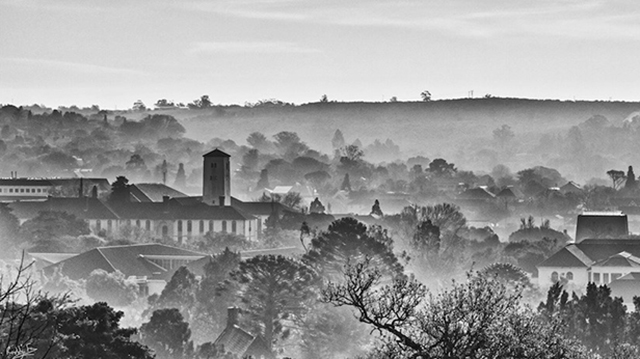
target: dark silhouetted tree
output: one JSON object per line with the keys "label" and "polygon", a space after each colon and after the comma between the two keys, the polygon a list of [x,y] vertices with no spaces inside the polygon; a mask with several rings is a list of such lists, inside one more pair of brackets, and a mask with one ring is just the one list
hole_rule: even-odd
{"label": "dark silhouetted tree", "polygon": [[190,340],[191,334],[189,327],[189,323],[185,321],[179,310],[174,307],[169,309],[161,309],[154,311],[150,318],[149,322],[143,323],[140,329],[140,338],[142,343],[146,345],[154,351],[158,359],[177,359],[187,357],[193,349],[193,344]]}
{"label": "dark silhouetted tree", "polygon": [[120,204],[129,202],[130,198],[130,185],[128,184],[129,180],[123,176],[117,176],[116,181],[111,184],[111,192],[109,196],[109,202],[116,204]]}
{"label": "dark silhouetted tree", "polygon": [[373,205],[371,210],[370,215],[380,217],[384,216],[383,215],[383,213],[380,207],[380,204],[378,199],[376,199]]}

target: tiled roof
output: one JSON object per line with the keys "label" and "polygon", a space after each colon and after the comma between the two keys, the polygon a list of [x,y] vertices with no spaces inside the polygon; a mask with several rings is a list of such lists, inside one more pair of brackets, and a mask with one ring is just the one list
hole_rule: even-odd
{"label": "tiled roof", "polygon": [[231,157],[230,155],[216,148],[216,149],[203,155],[203,157]]}
{"label": "tiled roof", "polygon": [[123,205],[113,205],[110,207],[121,219],[151,219],[160,220],[164,219],[169,220],[181,219],[186,220],[190,219],[197,220],[201,219],[206,220],[210,219],[215,220],[250,220],[256,218],[241,210],[230,206],[211,206],[201,203],[190,205],[181,205],[179,201],[172,200],[167,203],[159,202],[151,202],[127,203]]}
{"label": "tiled roof", "polygon": [[99,247],[80,254],[44,268],[45,273],[52,273],[57,267],[70,278],[75,280],[87,278],[91,272],[97,269],[102,269],[108,272],[121,271],[126,277],[133,276],[145,276],[149,278],[169,280],[172,272],[165,269],[157,265],[144,256],[156,256],[193,257],[194,260],[206,255],[204,254],[159,244],[140,244],[138,245],[133,245],[106,247]]}
{"label": "tiled roof", "polygon": [[244,202],[232,197],[231,200],[231,206],[253,215],[261,215],[259,216],[269,215],[275,211],[276,213],[280,213],[283,211],[296,212],[293,209],[279,202]]}
{"label": "tiled roof", "polygon": [[218,347],[222,347],[225,353],[231,353],[241,358],[255,339],[253,335],[240,328],[236,325],[231,326],[227,326],[214,343],[214,346]]}
{"label": "tiled roof", "polygon": [[13,210],[13,214],[20,219],[30,219],[35,217],[42,211],[59,211],[68,213],[82,219],[117,219],[117,216],[105,205],[98,199],[89,197],[79,198],[70,198],[52,197],[44,201],[15,202],[8,205]]}
{"label": "tiled roof", "polygon": [[581,242],[576,244],[569,244],[538,265],[538,267],[587,267],[593,265],[593,263],[604,260],[614,255],[622,252],[626,252],[636,257],[640,257],[640,240],[634,239],[586,239]]}
{"label": "tiled roof", "polygon": [[131,185],[130,190],[131,196],[139,202],[162,202],[164,196],[173,197],[185,197],[186,194],[160,183],[142,183]]}

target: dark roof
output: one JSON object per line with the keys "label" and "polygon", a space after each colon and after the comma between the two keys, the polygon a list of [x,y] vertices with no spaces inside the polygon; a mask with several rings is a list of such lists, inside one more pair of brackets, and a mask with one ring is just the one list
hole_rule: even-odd
{"label": "dark roof", "polygon": [[13,210],[13,214],[20,219],[30,219],[35,217],[42,211],[59,211],[68,213],[82,219],[117,219],[117,216],[104,204],[99,199],[90,197],[76,198],[51,197],[44,201],[15,202],[8,205]]}
{"label": "dark roof", "polygon": [[180,256],[193,257],[194,260],[206,255],[204,254],[155,243],[153,244],[145,244],[107,247],[99,247],[77,255],[47,267],[43,269],[47,273],[51,273],[58,267],[62,273],[75,280],[86,278],[96,269],[102,269],[108,272],[121,271],[126,277],[133,276],[145,276],[151,279],[161,279],[168,280],[173,273],[150,261],[144,256]]}
{"label": "dark roof", "polygon": [[505,188],[499,192],[496,196],[499,197],[510,197],[515,198],[516,196],[512,190],[511,188]]}
{"label": "dark roof", "polygon": [[620,252],[609,257],[603,260],[597,262],[595,265],[603,267],[640,267],[640,258],[634,256],[627,252]]}
{"label": "dark roof", "polygon": [[0,185],[5,186],[52,186],[51,181],[44,179],[40,179],[18,178],[0,178]]}
{"label": "dark roof", "polygon": [[164,196],[173,197],[185,197],[185,194],[164,184],[158,183],[141,183],[139,184],[134,184],[130,186],[130,192],[132,199],[138,202],[162,202]]}
{"label": "dark roof", "polygon": [[90,188],[95,185],[100,189],[110,189],[111,185],[106,178],[92,178],[78,177],[76,178],[58,178],[48,179],[52,185],[57,186],[71,186],[75,187],[79,186],[80,181],[82,180],[83,186],[86,188]]}
{"label": "dark roof", "polygon": [[231,353],[241,358],[255,339],[253,335],[242,329],[236,325],[227,326],[214,343],[214,346],[218,347],[222,347],[225,353]]}
{"label": "dark roof", "polygon": [[486,189],[481,187],[469,189],[457,196],[461,199],[474,200],[486,200],[495,198],[495,195],[491,193]]}
{"label": "dark roof", "polygon": [[231,156],[217,148],[214,150],[203,155],[203,157],[229,157]]}
{"label": "dark roof", "polygon": [[160,220],[164,219],[169,220],[181,219],[206,220],[250,220],[256,218],[241,210],[230,206],[212,206],[201,203],[190,205],[183,205],[173,199],[166,203],[160,202],[133,202],[120,205],[111,205],[111,209],[122,219],[153,219]]}
{"label": "dark roof", "polygon": [[538,265],[538,267],[587,267],[596,262],[604,260],[616,254],[623,252],[627,252],[633,256],[640,257],[640,240],[636,239],[586,239],[579,243],[573,243],[566,246]]}
{"label": "dark roof", "polygon": [[621,281],[640,281],[640,272],[630,272],[630,273],[623,275],[625,276],[620,277],[611,283],[612,285],[614,282]]}
{"label": "dark roof", "polygon": [[259,216],[269,215],[275,211],[276,213],[280,213],[283,211],[296,212],[295,210],[279,202],[244,202],[232,197],[231,200],[231,206],[253,215],[261,215]]}

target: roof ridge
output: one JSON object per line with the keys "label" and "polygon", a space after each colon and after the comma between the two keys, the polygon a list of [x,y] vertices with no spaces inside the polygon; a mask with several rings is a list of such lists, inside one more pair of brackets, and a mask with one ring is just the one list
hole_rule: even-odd
{"label": "roof ridge", "polygon": [[98,252],[104,259],[112,269],[114,271],[118,271],[108,258],[104,255],[100,249],[100,247],[97,247],[96,249]]}

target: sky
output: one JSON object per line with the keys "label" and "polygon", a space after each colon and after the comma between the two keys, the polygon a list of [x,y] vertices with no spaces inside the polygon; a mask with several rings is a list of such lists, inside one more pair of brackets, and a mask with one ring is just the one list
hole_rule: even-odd
{"label": "sky", "polygon": [[149,106],[161,98],[187,103],[207,93],[215,104],[239,104],[272,98],[287,102],[302,103],[318,101],[323,94],[336,101],[388,101],[393,95],[401,101],[417,101],[425,89],[436,99],[463,98],[473,91],[474,97],[492,96],[571,100],[640,100],[640,5],[634,0],[442,0],[327,0],[321,1],[283,0],[0,0],[0,104],[42,104],[52,107],[74,105],[126,109],[139,99]]}

